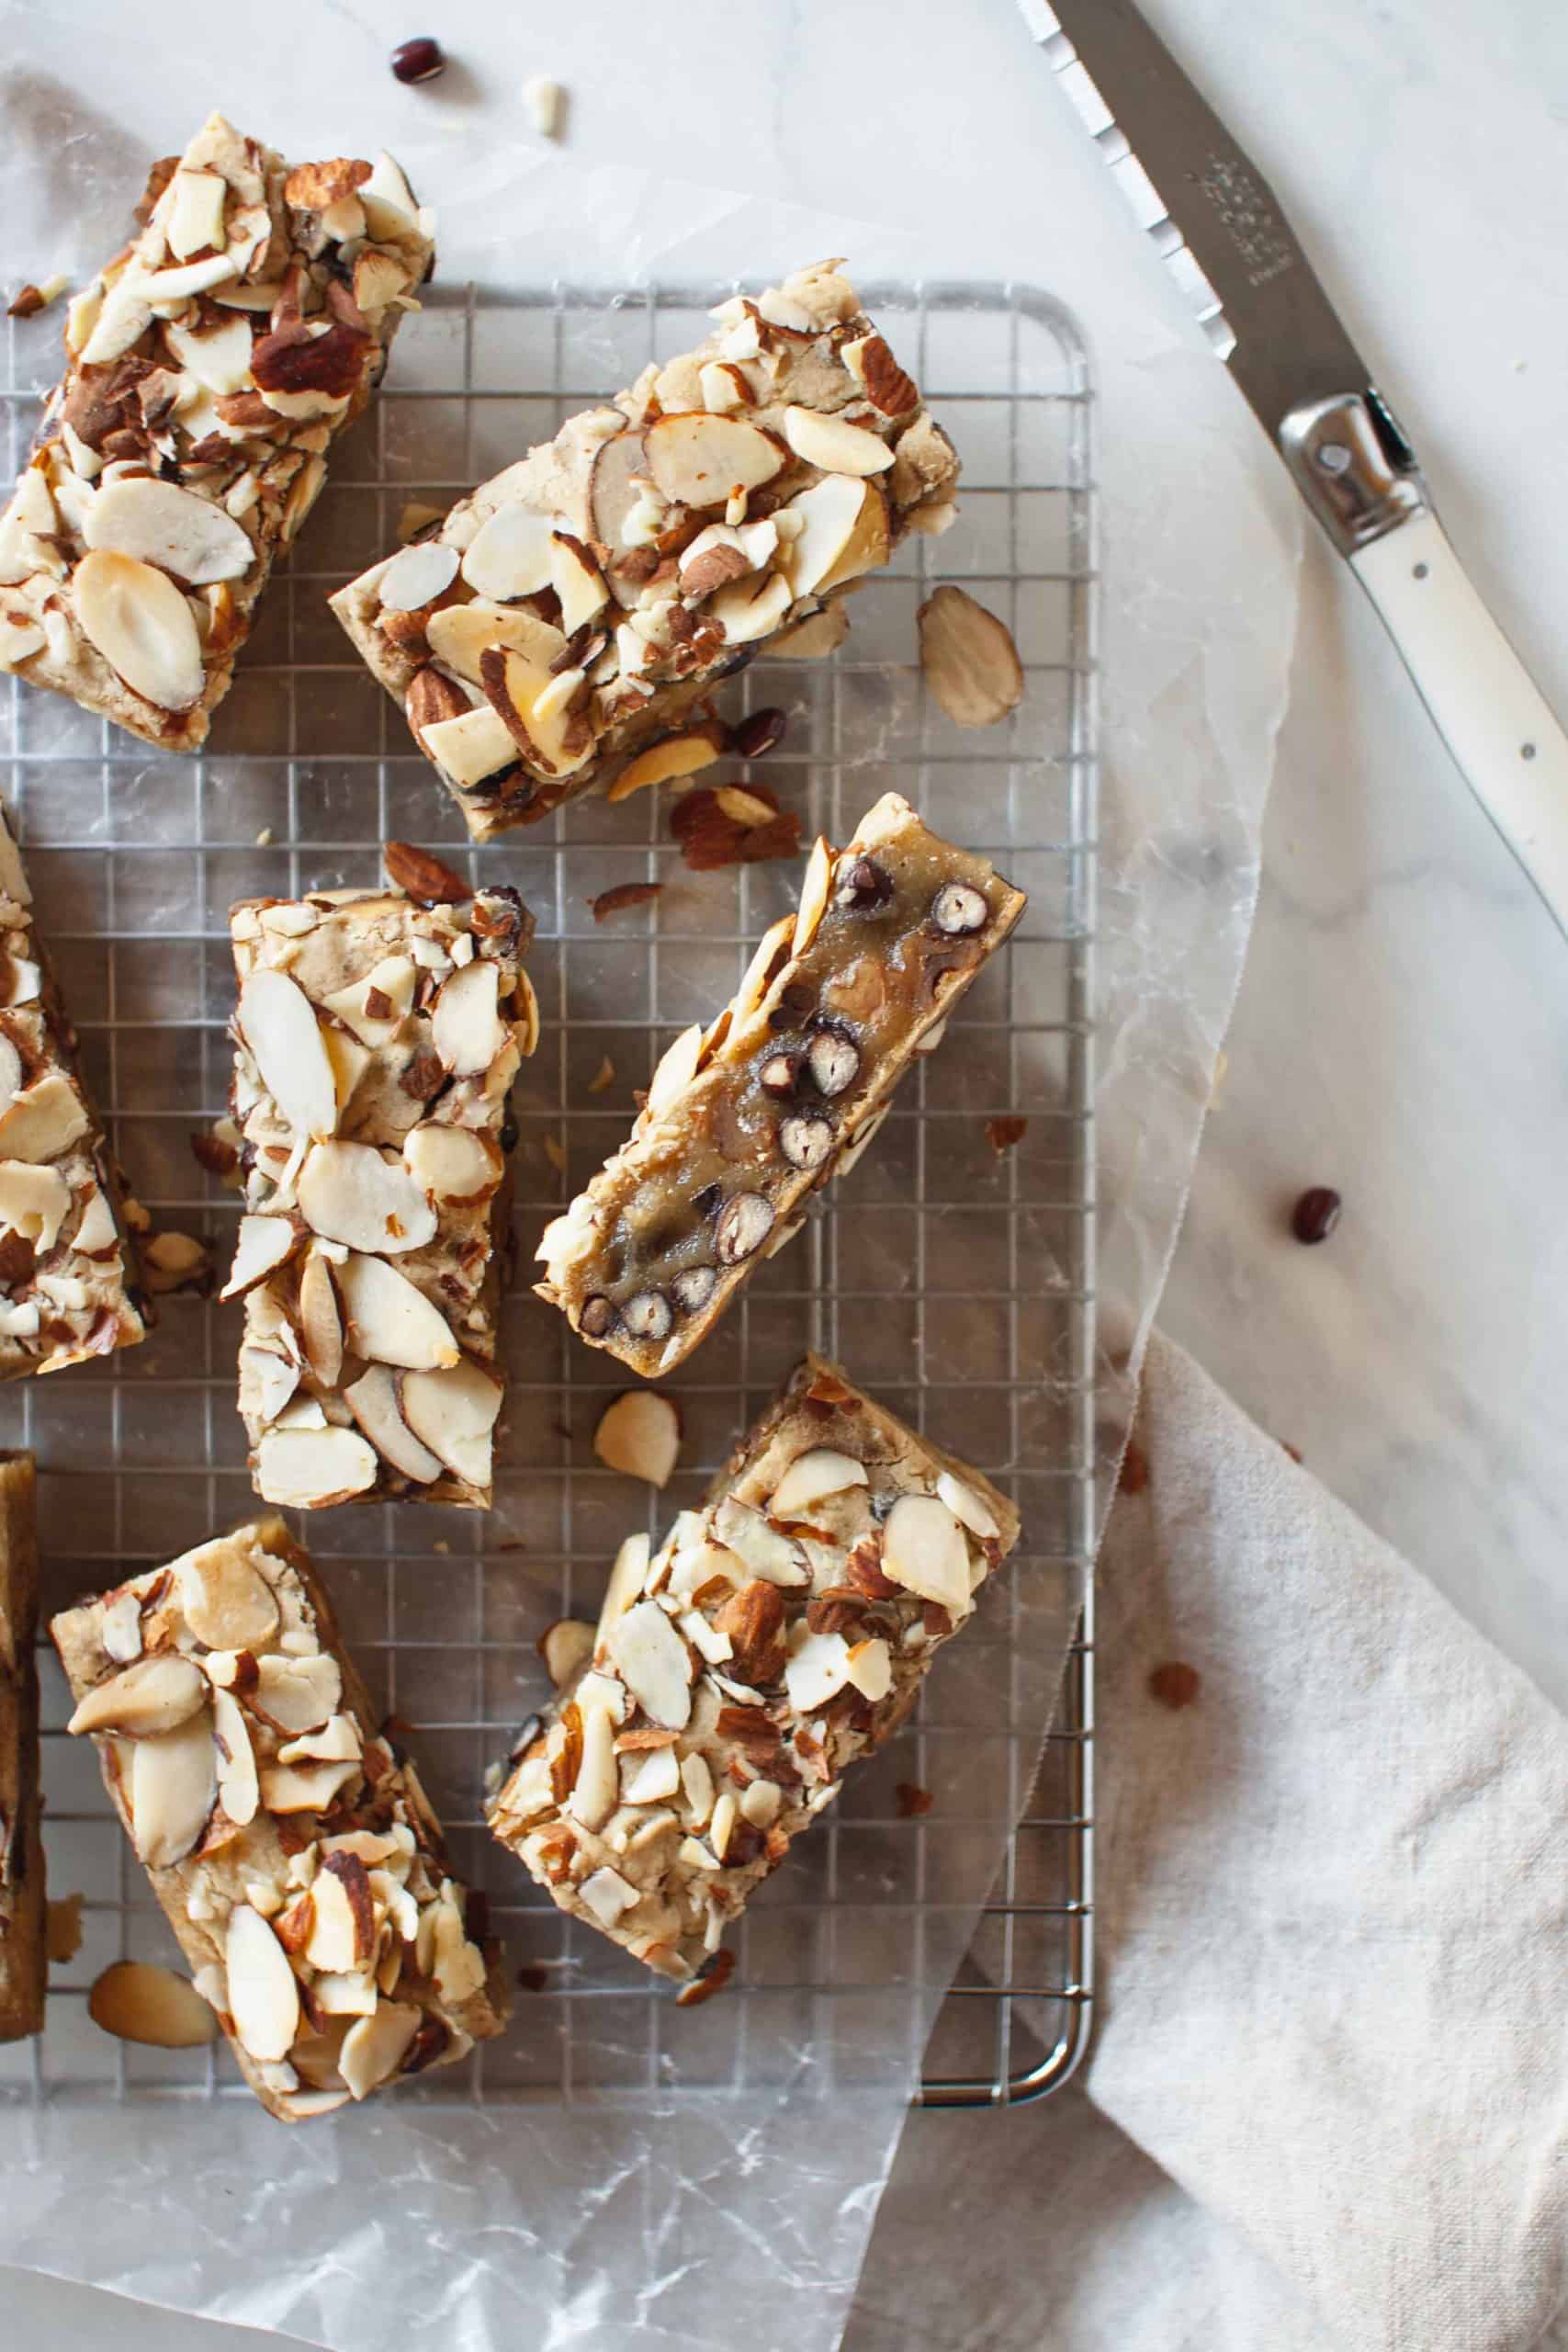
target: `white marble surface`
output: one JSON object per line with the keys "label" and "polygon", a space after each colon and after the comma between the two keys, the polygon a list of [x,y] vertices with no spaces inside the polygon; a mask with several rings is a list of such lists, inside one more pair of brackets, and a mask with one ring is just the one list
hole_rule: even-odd
{"label": "white marble surface", "polygon": [[[1568,1455],[1557,1426],[1568,1377],[1562,1167],[1568,1163],[1568,952],[1457,779],[1360,596],[1316,545],[1308,546],[1291,710],[1280,743],[1258,928],[1164,1319],[1239,1397],[1562,1699],[1568,1699]],[[1568,143],[1568,18],[1546,0],[1156,0],[1150,7],[1275,183],[1421,450],[1452,537],[1559,707],[1568,707],[1567,282],[1558,236]],[[443,106],[457,136],[528,136],[515,94],[525,73],[551,72],[570,87],[575,152],[634,164],[673,134],[692,177],[896,220],[919,236],[934,269],[1027,273],[1074,292],[1091,261],[1096,301],[1185,323],[1007,1],[758,5],[758,0],[687,0],[678,14],[591,0],[551,17],[453,5],[440,17],[468,80],[407,95],[381,78],[388,40],[420,28],[337,0],[269,19],[323,29],[334,70],[299,98],[299,140],[400,136]],[[859,2341],[912,2341],[921,2262],[960,2259],[931,2235],[944,2160],[1019,2178],[1041,2165],[1039,2209],[1010,2198],[1008,2247],[1049,2219],[1043,2120],[1011,2119],[921,2120],[873,2247]],[[245,52],[192,9],[189,40],[145,56],[142,21],[124,14],[116,64],[128,127],[161,151],[198,102],[243,106]],[[17,2350],[222,2345],[220,2332],[5,2273],[0,2292]],[[976,2262],[976,2346],[1049,2344],[1026,2290],[998,2294],[994,2248]],[[1301,1250],[1283,1232],[1293,1192],[1320,1180],[1345,1192],[1346,1219],[1325,1249]],[[1271,462],[1239,400],[1225,427],[1262,474]]]}

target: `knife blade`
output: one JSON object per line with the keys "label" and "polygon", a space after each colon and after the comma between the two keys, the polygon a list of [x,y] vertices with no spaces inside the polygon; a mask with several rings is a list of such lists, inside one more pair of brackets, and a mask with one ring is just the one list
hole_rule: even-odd
{"label": "knife blade", "polygon": [[1189,294],[1213,344],[1332,543],[1367,591],[1467,782],[1568,937],[1568,737],[1479,594],[1438,522],[1414,450],[1317,279],[1269,183],[1130,0],[1020,0],[1025,18],[1143,224]]}

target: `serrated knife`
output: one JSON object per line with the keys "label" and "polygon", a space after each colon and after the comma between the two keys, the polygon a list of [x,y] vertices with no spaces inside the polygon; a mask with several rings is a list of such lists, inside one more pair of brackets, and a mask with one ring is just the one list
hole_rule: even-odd
{"label": "serrated knife", "polygon": [[1435,513],[1414,451],[1314,274],[1269,185],[1129,0],[1020,0],[1025,18],[1145,227],[1192,300],[1213,344],[1286,464],[1307,503],[1369,594],[1465,779],[1568,936],[1568,737],[1466,574]]}

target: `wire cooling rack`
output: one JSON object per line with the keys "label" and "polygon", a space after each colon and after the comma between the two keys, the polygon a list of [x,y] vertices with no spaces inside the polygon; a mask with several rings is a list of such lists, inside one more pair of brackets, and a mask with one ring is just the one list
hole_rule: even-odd
{"label": "wire cooling rack", "polygon": [[[757,936],[796,894],[795,865],[687,874],[655,792],[613,808],[595,798],[479,851],[326,610],[325,594],[393,544],[405,504],[442,508],[649,360],[691,347],[726,288],[436,294],[400,334],[386,390],[334,454],[329,488],[278,580],[203,757],[166,760],[55,697],[11,684],[5,765],[38,902],[122,1164],[156,1225],[199,1235],[225,1263],[238,1204],[197,1168],[188,1140],[227,1094],[231,899],[377,880],[383,839],[431,842],[479,879],[517,883],[540,923],[531,962],[547,1032],[517,1090],[519,1272],[505,1311],[512,1384],[491,1519],[416,1506],[345,1509],[306,1521],[358,1663],[406,1731],[464,1874],[484,1889],[524,1986],[510,2038],[409,2087],[418,2099],[587,2099],[795,2082],[807,2048],[818,2079],[848,2084],[921,2063],[926,2104],[1009,2104],[1065,2081],[1087,2041],[1091,1989],[1094,1148],[1091,1104],[1096,766],[1093,403],[1085,347],[1069,315],[1030,287],[936,285],[864,289],[964,456],[963,519],[942,540],[915,539],[853,598],[851,639],[829,664],[756,663],[728,709],[784,707],[789,729],[762,773],[806,823],[840,842],[882,790],[903,789],[935,827],[990,854],[1032,898],[1021,932],[974,989],[943,1046],[908,1076],[877,1148],[797,1245],[766,1265],[672,1388],[684,1418],[683,1465],[649,1523],[691,1500],[806,1346],[833,1352],[896,1410],[996,1476],[1021,1505],[1025,1544],[933,1675],[921,1709],[761,1892],[735,1937],[740,1966],[722,2002],[681,2010],[621,1953],[553,1909],[483,1831],[484,1775],[544,1690],[534,1642],[558,1614],[592,1615],[613,1551],[646,1508],[643,1491],[596,1464],[592,1429],[618,1374],[526,1290],[536,1234],[621,1137],[659,1052],[732,990]],[[50,1607],[200,1541],[253,1508],[233,1394],[236,1311],[176,1295],[147,1345],[101,1364],[0,1391],[0,1442],[38,1450]],[[65,1693],[45,1651],[45,1781],[51,1893],[83,1896],[80,1951],[53,1968],[45,2035],[0,2053],[0,2097],[53,2104],[217,2097],[240,2089],[228,2052],[161,2052],[111,2041],[86,2017],[85,1993],[110,1959],[175,1957],[166,1928],[108,1810],[87,1745],[64,1738]],[[962,580],[1011,626],[1027,674],[1020,710],[985,735],[960,734],[921,693],[914,612],[935,578]],[[57,350],[49,321],[12,326],[5,402],[15,464],[24,457]],[[662,881],[659,904],[597,926],[586,901],[615,881]],[[1024,1137],[998,1153],[985,1123],[1024,1116]],[[1060,1707],[1034,1773],[1064,1658]]]}

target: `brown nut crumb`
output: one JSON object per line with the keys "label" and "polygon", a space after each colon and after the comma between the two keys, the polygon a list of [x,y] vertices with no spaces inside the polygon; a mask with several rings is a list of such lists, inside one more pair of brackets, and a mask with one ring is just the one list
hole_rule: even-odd
{"label": "brown nut crumb", "polygon": [[907,1781],[899,1781],[895,1788],[898,1818],[913,1818],[929,1813],[934,1807],[935,1798],[931,1792],[917,1784]]}
{"label": "brown nut crumb", "polygon": [[63,1964],[73,1960],[80,1950],[83,1939],[82,1916],[84,1898],[80,1893],[48,1901],[46,1910],[46,1944],[48,1960],[53,1964]]}
{"label": "brown nut crumb", "polygon": [[984,1131],[992,1150],[998,1158],[1020,1142],[1028,1130],[1028,1119],[1015,1114],[987,1119]]}
{"label": "brown nut crumb", "polygon": [[39,288],[30,282],[23,285],[7,307],[6,316],[16,318],[25,318],[34,315],[46,307],[46,300]]}
{"label": "brown nut crumb", "polygon": [[1151,1697],[1174,1712],[1191,1704],[1199,1695],[1202,1679],[1197,1670],[1182,1661],[1168,1661],[1152,1669],[1147,1678],[1145,1686]]}
{"label": "brown nut crumb", "polygon": [[192,1132],[188,1139],[191,1151],[199,1165],[209,1173],[220,1177],[230,1175],[238,1167],[239,1156],[236,1147],[209,1130]]}
{"label": "brown nut crumb", "polygon": [[389,880],[412,899],[429,904],[459,903],[472,896],[471,886],[432,853],[405,842],[394,841],[383,844],[383,862]]}
{"label": "brown nut crumb", "polygon": [[524,1964],[515,1971],[515,1981],[522,1989],[536,1993],[544,1992],[547,1987],[549,1981],[548,1970],[539,1964]]}
{"label": "brown nut crumb", "polygon": [[615,1082],[615,1069],[613,1060],[607,1056],[603,1057],[593,1079],[589,1081],[586,1091],[592,1095],[605,1091]]}
{"label": "brown nut crumb", "polygon": [[610,916],[629,908],[651,902],[660,897],[663,886],[656,881],[617,885],[587,900],[596,922],[603,922]]}
{"label": "brown nut crumb", "polygon": [[753,786],[738,797],[771,814],[744,823],[727,808],[719,792],[701,786],[686,794],[671,810],[671,826],[687,865],[696,871],[714,870],[729,865],[797,855],[800,848],[800,819],[793,812],[780,812],[775,796],[764,786]]}
{"label": "brown nut crumb", "polygon": [[718,1951],[699,1976],[682,1986],[676,1996],[676,2005],[684,2007],[700,2006],[716,1996],[729,1982],[735,1972],[736,1957],[732,1950],[726,1948]]}

